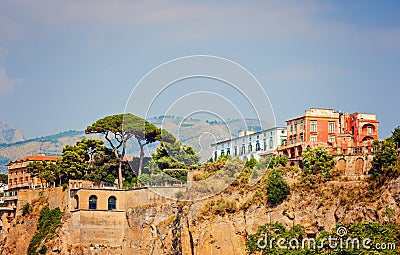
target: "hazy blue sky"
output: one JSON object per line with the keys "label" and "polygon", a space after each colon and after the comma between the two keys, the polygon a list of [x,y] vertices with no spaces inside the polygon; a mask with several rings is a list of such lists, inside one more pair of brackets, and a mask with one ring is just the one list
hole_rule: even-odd
{"label": "hazy blue sky", "polygon": [[253,1],[187,1],[125,1],[119,0],[65,1],[1,0],[0,7],[0,119],[22,130],[27,137],[41,136],[71,129],[81,130],[97,119],[106,115],[123,112],[128,97],[136,83],[148,72],[161,63],[179,57],[195,54],[206,54],[219,56],[233,60],[246,68],[256,76],[268,94],[274,109],[278,125],[283,125],[286,119],[303,114],[307,107],[330,107],[346,112],[358,111],[376,113],[380,122],[381,137],[387,136],[399,124],[400,66],[400,1]]}

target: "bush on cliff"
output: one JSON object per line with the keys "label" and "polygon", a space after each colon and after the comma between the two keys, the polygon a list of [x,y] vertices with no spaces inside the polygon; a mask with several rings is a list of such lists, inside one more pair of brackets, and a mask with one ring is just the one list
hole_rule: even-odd
{"label": "bush on cliff", "polygon": [[39,219],[37,229],[29,244],[27,254],[30,255],[34,255],[38,254],[39,250],[42,251],[46,249],[44,245],[47,241],[53,238],[56,230],[61,224],[61,219],[63,215],[59,208],[54,208],[56,209],[51,210],[46,206],[41,210]]}
{"label": "bush on cliff", "polygon": [[268,203],[273,206],[282,203],[290,193],[290,188],[283,176],[283,171],[279,169],[272,169],[268,175],[267,192]]}

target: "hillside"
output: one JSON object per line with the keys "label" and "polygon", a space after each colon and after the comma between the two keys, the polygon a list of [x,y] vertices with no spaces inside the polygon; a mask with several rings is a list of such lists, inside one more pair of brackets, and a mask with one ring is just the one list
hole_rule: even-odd
{"label": "hillside", "polygon": [[89,137],[82,131],[75,131],[71,130],[52,135],[47,136],[6,144],[0,144],[0,172],[6,172],[5,164],[13,160],[19,159],[29,155],[41,154],[42,153],[48,155],[60,155],[64,146],[68,144],[75,144],[79,140],[85,137]]}
{"label": "hillside", "polygon": [[0,144],[7,143],[12,143],[21,141],[25,140],[21,130],[14,128],[10,125],[4,122],[1,122],[0,120]]}
{"label": "hillside", "polygon": [[[192,146],[201,156],[202,161],[205,161],[212,157],[213,149],[210,145],[215,142],[226,139],[231,136],[236,136],[239,130],[245,128],[244,122],[240,120],[230,120],[226,123],[213,121],[207,121],[196,119],[187,119],[183,121],[182,118],[173,116],[165,117],[160,117],[149,119],[149,121],[159,127],[166,129],[172,133],[185,144]],[[68,144],[75,144],[79,139],[88,138],[103,139],[102,135],[87,135],[82,131],[70,130],[57,134],[13,142],[0,144],[0,172],[6,172],[6,164],[11,161],[22,158],[29,155],[41,154],[52,155],[60,155],[64,146]],[[132,139],[128,147],[129,156],[134,155],[138,152],[136,141]],[[249,129],[259,130],[260,128],[258,121],[249,119],[245,122]],[[152,144],[148,146],[148,153],[154,152],[157,144]]]}
{"label": "hillside", "polygon": [[[125,191],[127,197],[136,197],[118,211],[98,211],[77,210],[73,209],[73,199],[69,189],[53,188],[44,191],[28,190],[20,194],[20,208],[28,201],[33,207],[32,212],[23,217],[18,209],[19,215],[12,221],[10,230],[0,233],[0,254],[24,254],[35,232],[39,219],[39,212],[46,204],[51,209],[59,207],[64,211],[62,225],[56,229],[57,234],[41,243],[47,247],[46,254],[74,254],[78,255],[91,254],[160,254],[212,254],[217,255],[234,254],[247,255],[246,242],[251,234],[255,233],[259,227],[269,223],[279,222],[288,229],[298,224],[302,226],[307,237],[319,236],[323,231],[334,232],[336,224],[365,224],[372,227],[372,222],[385,226],[391,222],[398,226],[400,212],[399,179],[393,181],[376,190],[371,190],[366,181],[332,181],[312,187],[301,184],[299,170],[294,168],[286,168],[284,177],[291,185],[291,194],[282,204],[272,207],[266,203],[266,188],[267,178],[263,178],[258,185],[249,187],[245,175],[218,195],[206,199],[187,202],[159,199],[162,203],[155,203],[158,195],[153,194],[151,200],[144,199],[144,204],[139,204],[139,197],[147,198],[148,194],[142,193],[144,189]],[[321,254],[399,254],[398,249],[379,252],[357,253],[317,253]],[[400,237],[396,235],[395,244],[399,245]],[[388,233],[375,232],[374,235],[388,235]],[[282,250],[280,254],[290,254]],[[115,190],[108,193],[115,195]],[[349,232],[349,236],[357,233]],[[300,253],[304,254],[318,254],[316,253]],[[84,195],[81,190],[80,196]]]}

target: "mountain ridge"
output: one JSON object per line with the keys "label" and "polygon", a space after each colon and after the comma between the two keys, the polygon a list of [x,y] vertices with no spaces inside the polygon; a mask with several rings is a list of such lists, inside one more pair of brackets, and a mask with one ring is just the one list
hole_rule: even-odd
{"label": "mountain ridge", "polygon": [[[209,145],[217,141],[224,140],[231,137],[235,137],[240,129],[246,128],[260,129],[258,120],[247,119],[243,121],[234,119],[226,122],[210,121],[195,119],[189,119],[183,120],[182,118],[173,116],[166,117],[161,116],[160,117],[148,119],[148,121],[159,127],[164,128],[172,133],[185,144],[191,146],[200,154],[202,161],[205,161],[212,157],[213,150]],[[83,138],[104,139],[101,134],[85,134],[85,132],[80,130],[69,130],[50,135],[28,139],[11,143],[0,143],[0,172],[7,172],[5,165],[11,161],[19,159],[28,156],[37,154],[56,155],[61,155],[63,149],[67,144],[72,145]],[[133,138],[128,145],[129,152],[126,156],[133,156],[139,150],[135,140]],[[157,144],[151,144],[147,146],[147,152],[151,154],[155,151]]]}

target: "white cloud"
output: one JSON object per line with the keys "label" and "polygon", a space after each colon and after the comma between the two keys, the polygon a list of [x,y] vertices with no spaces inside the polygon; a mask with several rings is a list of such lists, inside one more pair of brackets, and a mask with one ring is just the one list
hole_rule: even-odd
{"label": "white cloud", "polygon": [[387,29],[365,25],[361,26],[328,18],[332,13],[341,12],[334,4],[310,0],[300,1],[264,1],[248,3],[244,2],[221,3],[215,2],[169,1],[163,0],[145,1],[114,0],[60,1],[44,0],[40,1],[23,0],[19,1],[7,1],[2,5],[5,15],[0,10],[0,24],[6,24],[0,27],[14,27],[2,33],[5,38],[11,34],[16,38],[15,31],[30,33],[27,38],[40,34],[55,31],[61,31],[68,26],[67,31],[97,33],[111,31],[118,29],[127,33],[132,33],[137,28],[147,31],[159,39],[183,43],[194,41],[236,37],[260,38],[275,38],[283,40],[302,40],[315,43],[344,45],[348,47],[358,48],[362,47],[368,50],[379,50],[400,51],[399,45],[400,39],[400,28]]}
{"label": "white cloud", "polygon": [[21,79],[19,78],[10,78],[6,72],[7,71],[3,68],[5,67],[0,67],[0,95],[5,95],[11,93],[14,89],[15,85],[20,82],[21,82]]}

